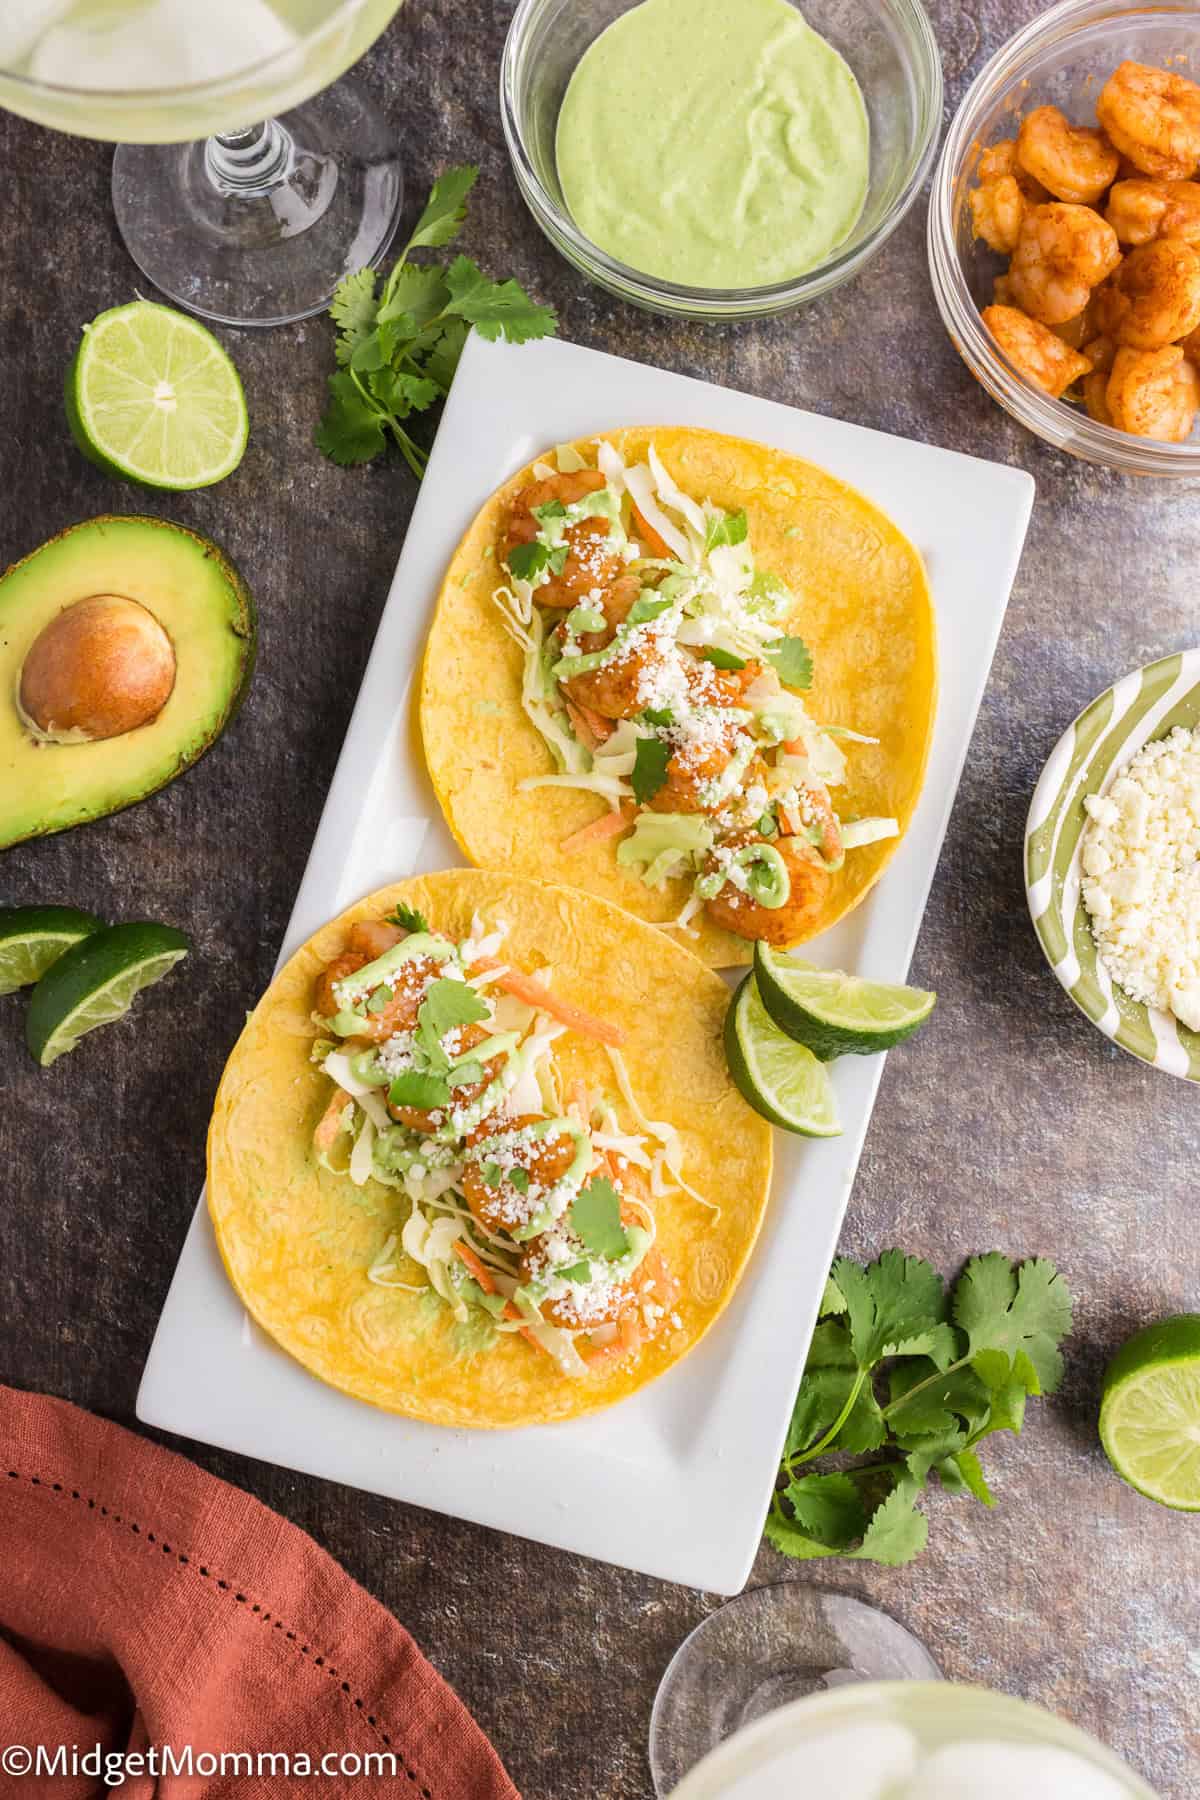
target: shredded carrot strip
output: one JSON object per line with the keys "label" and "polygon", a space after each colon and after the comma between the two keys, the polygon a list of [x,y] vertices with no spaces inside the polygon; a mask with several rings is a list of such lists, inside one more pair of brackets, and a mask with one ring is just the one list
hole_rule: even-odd
{"label": "shredded carrot strip", "polygon": [[632,504],[632,518],[636,529],[636,533],[651,556],[665,560],[674,560],[674,554],[659,534],[644,518],[637,506]]}
{"label": "shredded carrot strip", "polygon": [[342,1118],[347,1107],[352,1104],[351,1097],[338,1087],[331,1098],[323,1115],[314,1132],[313,1143],[318,1150],[328,1150],[335,1141],[340,1131]]}
{"label": "shredded carrot strip", "polygon": [[486,1294],[495,1294],[497,1291],[495,1283],[488,1269],[471,1247],[461,1239],[456,1239],[451,1247]]}
{"label": "shredded carrot strip", "polygon": [[627,827],[629,821],[624,811],[606,813],[569,835],[560,843],[560,849],[569,852],[594,844],[604,842],[617,835]]}
{"label": "shredded carrot strip", "polygon": [[[497,986],[521,1002],[544,1012],[569,1028],[597,1041],[617,1047],[624,1043],[624,1033],[617,1027],[558,997],[546,985],[518,971],[509,970],[497,978]],[[474,966],[475,972],[502,966],[495,958],[481,958]]]}
{"label": "shredded carrot strip", "polygon": [[[530,1345],[546,1354],[551,1354],[539,1341],[527,1323],[521,1327],[517,1334],[523,1337]],[[502,1316],[505,1320],[515,1321],[524,1317],[512,1301],[507,1301]]]}
{"label": "shredded carrot strip", "polygon": [[581,702],[576,701],[570,703],[580,715],[598,743],[603,744],[612,736],[616,728],[614,722]]}
{"label": "shredded carrot strip", "polygon": [[613,1342],[598,1348],[590,1345],[585,1349],[580,1348],[580,1354],[590,1368],[597,1369],[614,1360],[621,1360],[628,1356],[636,1354],[642,1347],[643,1335],[635,1313],[631,1311],[623,1315],[618,1324],[618,1336]]}
{"label": "shredded carrot strip", "polygon": [[580,708],[568,699],[565,703],[567,713],[579,741],[589,750],[596,749],[598,741]]}

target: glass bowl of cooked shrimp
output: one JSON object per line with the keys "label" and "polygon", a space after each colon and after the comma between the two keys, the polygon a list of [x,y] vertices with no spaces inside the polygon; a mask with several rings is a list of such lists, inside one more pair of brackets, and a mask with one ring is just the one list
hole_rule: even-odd
{"label": "glass bowl of cooked shrimp", "polygon": [[1124,0],[1062,0],[1010,40],[976,78],[951,127],[934,181],[928,229],[931,274],[939,311],[965,363],[991,396],[1031,431],[1069,454],[1131,474],[1200,479],[1200,11],[1193,0],[1139,7]]}

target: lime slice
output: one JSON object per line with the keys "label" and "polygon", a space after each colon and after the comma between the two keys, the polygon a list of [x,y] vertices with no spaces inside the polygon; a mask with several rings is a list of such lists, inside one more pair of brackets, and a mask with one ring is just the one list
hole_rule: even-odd
{"label": "lime slice", "polygon": [[1106,1371],[1099,1428],[1102,1445],[1115,1471],[1141,1494],[1175,1510],[1200,1512],[1200,1314],[1170,1317],[1139,1332],[1117,1353]]}
{"label": "lime slice", "polygon": [[63,955],[33,989],[26,1022],[26,1040],[33,1057],[45,1068],[73,1048],[86,1033],[123,1017],[138,992],[161,978],[189,951],[190,942],[182,932],[163,924],[138,922],[119,925],[95,932]]}
{"label": "lime slice", "polygon": [[891,1048],[916,1032],[935,1007],[935,993],[896,984],[881,984],[837,971],[821,969],[786,953],[774,951],[760,942],[755,947],[755,970],[762,1001],[775,1024],[792,1039],[808,1047],[823,1062],[848,1054],[874,1054]]}
{"label": "lime slice", "polygon": [[5,995],[38,981],[50,966],[77,942],[102,928],[104,922],[92,914],[68,907],[45,906],[0,909],[0,995]]}
{"label": "lime slice", "polygon": [[80,449],[107,472],[157,489],[190,490],[218,483],[240,464],[250,428],[242,385],[234,364],[212,333],[194,319],[162,305],[138,301],[102,313],[87,326],[67,374],[65,388],[66,416]]}
{"label": "lime slice", "polygon": [[839,1136],[841,1129],[827,1070],[811,1051],[779,1032],[763,1007],[753,975],[745,977],[726,1013],[725,1046],[730,1071],[738,1088],[752,1107],[773,1123],[790,1132],[817,1137]]}

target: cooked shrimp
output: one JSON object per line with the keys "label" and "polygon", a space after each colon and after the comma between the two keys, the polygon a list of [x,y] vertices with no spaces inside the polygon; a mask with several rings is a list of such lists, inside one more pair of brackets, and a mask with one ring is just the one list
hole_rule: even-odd
{"label": "cooked shrimp", "polygon": [[[831,867],[841,862],[844,850],[839,819],[836,814],[827,788],[820,784],[804,789],[801,799],[803,814],[801,824],[806,833],[820,832],[817,847],[823,860]],[[784,838],[797,835],[785,809],[781,806],[779,810],[779,829]]]}
{"label": "cooked shrimp", "polygon": [[1105,216],[1124,245],[1140,246],[1159,238],[1173,238],[1194,244],[1200,243],[1200,184],[1192,181],[1158,181],[1143,177],[1117,182],[1110,192]]}
{"label": "cooked shrimp", "polygon": [[1165,180],[1186,180],[1195,172],[1200,158],[1200,86],[1180,75],[1126,60],[1117,68],[1097,99],[1097,116],[1113,146],[1143,174]]}
{"label": "cooked shrimp", "polygon": [[1054,202],[1033,208],[1024,221],[1009,272],[1012,293],[1017,307],[1044,325],[1058,325],[1077,316],[1087,306],[1092,290],[1107,278],[1120,262],[1121,254],[1115,232],[1094,210],[1083,206]]}
{"label": "cooked shrimp", "polygon": [[641,588],[636,578],[628,575],[621,577],[613,586],[603,590],[598,602],[587,601],[604,614],[605,625],[595,632],[581,633],[577,640],[582,652],[588,654],[607,648],[640,594]]}
{"label": "cooked shrimp", "polygon": [[1112,284],[1112,299],[1103,310],[1107,327],[1120,345],[1143,350],[1159,349],[1188,335],[1200,324],[1200,249],[1173,239],[1160,239],[1130,251]]}
{"label": "cooked shrimp", "polygon": [[618,720],[635,717],[653,703],[646,697],[653,679],[653,669],[662,656],[659,647],[636,636],[624,648],[617,651],[596,669],[565,679],[562,683],[563,693],[577,705],[606,719]]}
{"label": "cooked shrimp", "polygon": [[985,241],[991,249],[1000,254],[1011,254],[1015,249],[1023,222],[1030,205],[1014,177],[1004,176],[977,187],[968,196],[974,237]]}
{"label": "cooked shrimp", "polygon": [[1093,372],[1106,375],[1111,372],[1116,353],[1116,346],[1113,340],[1105,334],[1091,339],[1082,346],[1081,354],[1089,360]]}
{"label": "cooked shrimp", "polygon": [[[790,894],[784,905],[769,909],[728,880],[713,899],[706,902],[706,910],[717,925],[745,939],[759,939],[780,949],[802,941],[818,927],[831,880],[830,872],[815,846],[800,838],[780,838],[773,845],[783,859],[790,879]],[[728,840],[727,848],[765,841],[749,833],[744,838]]]}
{"label": "cooked shrimp", "polygon": [[377,1013],[369,1013],[356,1025],[355,1038],[368,1043],[381,1043],[399,1032],[412,1030],[416,1025],[420,1006],[430,982],[440,975],[440,963],[429,956],[416,956],[400,964],[387,976],[386,985],[392,997]]}
{"label": "cooked shrimp", "polygon": [[348,950],[333,959],[322,973],[317,983],[316,1009],[324,1017],[331,1018],[340,1010],[333,984],[365,966],[369,959],[365,952]]}
{"label": "cooked shrimp", "polygon": [[[597,590],[603,591],[620,583],[632,587],[632,598],[636,598],[639,583],[625,571],[625,565],[610,545],[610,520],[601,516],[586,517],[569,526],[564,535],[569,551],[562,570],[535,589],[538,605],[567,610]],[[533,511],[557,500],[566,507],[604,488],[607,480],[600,471],[587,469],[537,480],[520,491],[511,504],[502,553],[505,560],[518,545],[535,542],[541,528]]]}
{"label": "cooked shrimp", "polygon": [[981,155],[976,171],[977,180],[982,186],[1009,176],[1015,179],[1025,197],[1034,205],[1049,199],[1048,191],[1018,161],[1016,138],[998,141]]}
{"label": "cooked shrimp", "polygon": [[347,935],[347,946],[350,951],[362,951],[369,961],[375,960],[402,940],[406,934],[402,928],[384,920],[361,920],[351,926]]}
{"label": "cooked shrimp", "polygon": [[1119,156],[1100,130],[1073,126],[1057,107],[1045,104],[1028,114],[1022,123],[1017,140],[1016,156],[1019,164],[1056,198],[1065,202],[1089,205],[1099,200],[1117,176]]}
{"label": "cooked shrimp", "polygon": [[[412,1131],[429,1134],[445,1122],[448,1110],[462,1110],[474,1104],[503,1070],[505,1058],[498,1056],[482,1064],[482,1078],[453,1088],[450,1107],[424,1109],[388,1103],[388,1111],[392,1117]],[[477,1047],[490,1033],[481,1024],[458,1027],[457,1054],[463,1054]],[[496,1105],[500,1104],[501,1096],[497,1096]]]}
{"label": "cooked shrimp", "polygon": [[664,812],[693,813],[715,813],[729,803],[730,796],[719,799],[713,797],[711,787],[725,772],[736,755],[750,741],[735,721],[716,718],[698,741],[684,740],[673,752],[667,764],[665,781],[648,803],[651,809]]}
{"label": "cooked shrimp", "polygon": [[1086,409],[1090,417],[1099,423],[1111,426],[1114,422],[1107,402],[1107,392],[1109,377],[1106,372],[1097,370],[1085,376],[1083,380],[1083,396]]}
{"label": "cooked shrimp", "polygon": [[[617,1323],[638,1308],[648,1288],[657,1293],[666,1273],[660,1258],[653,1251],[625,1280],[594,1283],[539,1302],[539,1309],[546,1322],[564,1329],[584,1330]],[[624,1227],[644,1223],[641,1208],[629,1205],[626,1195],[645,1200],[648,1190],[644,1175],[621,1156],[607,1157],[598,1171],[610,1177],[621,1201],[620,1219]],[[521,1258],[520,1275],[523,1282],[544,1278],[552,1272],[545,1253],[543,1240],[534,1238]],[[588,1260],[581,1246],[580,1260]]]}
{"label": "cooked shrimp", "polygon": [[993,286],[993,304],[1000,306],[1009,306],[1013,305],[1012,284],[1007,274],[1002,274],[996,277]]}
{"label": "cooked shrimp", "polygon": [[1106,401],[1112,424],[1118,429],[1137,436],[1177,443],[1185,440],[1192,431],[1200,398],[1200,385],[1196,369],[1178,345],[1154,350],[1119,349],[1107,387]]}
{"label": "cooked shrimp", "polygon": [[1056,399],[1092,366],[1087,357],[1064,343],[1047,328],[1017,309],[1006,306],[993,306],[984,310],[982,318],[1002,351],[1026,379]]}
{"label": "cooked shrimp", "polygon": [[1180,340],[1180,344],[1188,358],[1194,362],[1200,363],[1200,328],[1198,328]]}
{"label": "cooked shrimp", "polygon": [[[462,1192],[473,1215],[488,1232],[513,1231],[530,1222],[544,1202],[548,1190],[566,1175],[576,1155],[575,1139],[565,1127],[538,1137],[529,1137],[529,1128],[540,1123],[536,1114],[519,1114],[498,1124],[488,1121],[471,1135],[475,1139],[462,1172]],[[514,1170],[522,1171],[526,1179],[519,1187],[509,1178]]]}

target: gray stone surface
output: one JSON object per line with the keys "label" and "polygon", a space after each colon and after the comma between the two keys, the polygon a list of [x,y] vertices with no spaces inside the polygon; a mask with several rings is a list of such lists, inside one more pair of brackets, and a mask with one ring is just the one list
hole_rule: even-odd
{"label": "gray stone surface", "polygon": [[[929,1552],[907,1571],[824,1564],[821,1582],[879,1599],[922,1635],[949,1675],[1037,1699],[1106,1737],[1170,1800],[1195,1795],[1200,1756],[1196,1522],[1144,1503],[1109,1474],[1094,1433],[1104,1359],[1141,1322],[1200,1303],[1195,1218],[1197,1094],[1115,1051],[1069,1006],[1044,965],[1024,912],[1019,855],[1025,808],[1044,755],[1078,707],[1125,669],[1194,641],[1200,510],[1193,494],[1115,478],[1044,449],[995,408],[962,367],[934,312],[923,251],[923,202],[859,282],[792,318],[724,330],[654,321],[586,287],[545,245],[522,208],[508,169],[493,95],[509,1],[411,0],[361,70],[401,134],[415,202],[439,166],[470,157],[483,165],[466,248],[555,304],[568,338],[866,424],[1029,468],[1039,484],[1034,524],[915,959],[914,977],[942,995],[935,1024],[888,1067],[845,1229],[844,1249],[864,1256],[896,1243],[952,1271],[972,1251],[1055,1257],[1079,1299],[1063,1394],[1033,1407],[1025,1438],[987,1446],[999,1509],[934,1498]],[[19,1001],[0,1001],[0,1377],[131,1422],[137,1381],[201,1179],[206,1118],[225,1054],[272,966],[414,499],[400,463],[341,473],[311,447],[331,350],[326,322],[261,335],[225,333],[245,377],[254,426],[242,470],[217,490],[167,501],[133,495],[88,466],[72,447],[60,415],[59,383],[81,322],[131,294],[136,278],[112,227],[107,151],[0,115],[5,227],[0,319],[7,452],[0,495],[0,555],[11,561],[60,528],[103,510],[161,512],[216,536],[246,571],[262,610],[260,672],[242,717],[197,770],[129,813],[0,857],[0,900],[78,902],[114,918],[171,919],[194,935],[197,953],[141,1006],[138,1028],[119,1027],[44,1074],[25,1061]],[[645,1748],[653,1690],[676,1645],[716,1600],[201,1447],[184,1445],[205,1466],[245,1486],[310,1531],[405,1622],[491,1734],[529,1800],[580,1794],[638,1800],[650,1794]],[[1028,0],[939,0],[933,9],[954,102],[987,53],[1039,9]],[[764,1549],[755,1582],[810,1577]]]}

